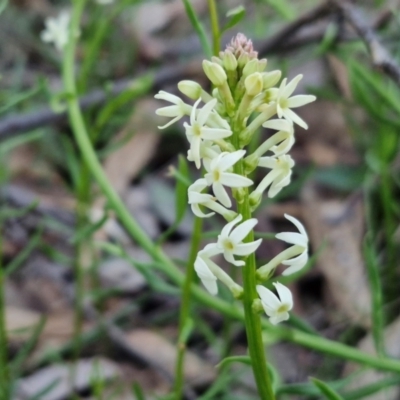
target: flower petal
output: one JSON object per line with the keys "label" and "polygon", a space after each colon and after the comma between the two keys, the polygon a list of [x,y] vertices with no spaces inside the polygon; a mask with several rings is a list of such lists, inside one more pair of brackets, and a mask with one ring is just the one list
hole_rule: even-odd
{"label": "flower petal", "polygon": [[202,212],[198,203],[193,203],[195,204],[191,204],[191,208],[194,215],[200,218],[208,218],[216,214],[214,213],[216,212],[211,212],[207,214],[206,214]]}
{"label": "flower petal", "polygon": [[260,245],[262,241],[262,239],[258,239],[258,240],[252,242],[246,243],[237,244],[234,250],[234,254],[240,256],[247,256],[255,252]]}
{"label": "flower petal", "polygon": [[230,235],[231,240],[236,243],[242,242],[244,238],[245,238],[258,222],[257,218],[254,218],[247,220],[236,227],[235,227]]}
{"label": "flower petal", "polygon": [[293,299],[291,291],[286,287],[280,283],[279,282],[275,282],[273,283],[278,293],[281,303],[283,303],[289,306],[289,310],[292,309],[293,305]]}
{"label": "flower petal", "polygon": [[241,187],[247,187],[253,185],[253,181],[250,179],[237,174],[225,172],[222,172],[220,176],[220,182],[225,186],[238,188]]}
{"label": "flower petal", "polygon": [[201,130],[201,137],[204,139],[209,140],[213,140],[225,138],[231,136],[232,132],[228,130],[224,129],[216,128],[212,128],[202,127]]}
{"label": "flower petal", "polygon": [[223,239],[227,238],[230,234],[234,226],[239,223],[242,219],[243,218],[241,214],[238,214],[237,217],[230,222],[225,225],[222,230],[220,235],[218,236],[222,239]]}
{"label": "flower petal", "polygon": [[217,279],[213,273],[211,271],[205,262],[202,258],[198,256],[195,261],[194,268],[197,274],[201,280],[206,289],[208,290],[210,294],[215,295],[218,293]]}
{"label": "flower petal", "polygon": [[288,99],[292,93],[293,93],[297,86],[300,80],[301,80],[303,76],[304,75],[300,74],[298,75],[290,81],[280,93],[280,97],[282,97]]}
{"label": "flower petal", "polygon": [[287,219],[295,225],[301,234],[308,238],[308,236],[306,231],[302,223],[295,218],[291,216],[290,215],[285,213],[284,215],[286,219]]}
{"label": "flower petal", "polygon": [[280,308],[278,307],[282,304],[281,303],[276,295],[271,291],[265,287],[261,285],[257,285],[256,288],[257,291],[263,304],[265,304],[268,308],[275,309]]}
{"label": "flower petal", "polygon": [[230,153],[225,153],[223,157],[220,160],[218,164],[221,171],[225,171],[227,170],[235,164],[245,155],[246,151],[244,150],[240,150]]}
{"label": "flower petal", "polygon": [[287,100],[287,106],[290,108],[295,108],[300,107],[307,104],[312,102],[316,100],[316,96],[312,95],[298,95],[292,97]]}
{"label": "flower petal", "polygon": [[275,120],[270,120],[264,123],[262,126],[266,128],[273,129],[279,131],[289,132],[293,132],[293,125],[291,122],[284,119],[273,119]]}
{"label": "flower petal", "polygon": [[211,112],[214,108],[217,102],[217,99],[213,99],[204,105],[202,109],[199,112],[197,116],[197,122],[198,122],[200,126],[204,126],[206,123],[209,117]]}
{"label": "flower petal", "polygon": [[305,121],[301,119],[298,115],[288,108],[286,108],[283,110],[283,115],[286,119],[290,120],[295,123],[304,128],[304,129],[308,129],[308,126]]}
{"label": "flower petal", "polygon": [[170,105],[172,106],[168,106],[160,108],[156,110],[156,114],[162,116],[167,117],[171,117],[182,116],[182,113],[179,107],[180,106],[174,105]]}
{"label": "flower petal", "polygon": [[307,237],[299,233],[293,232],[283,232],[276,235],[275,236],[276,238],[290,244],[297,245],[303,247],[307,247],[307,243],[308,243]]}
{"label": "flower petal", "polygon": [[[228,208],[232,207],[232,203],[230,198],[222,184],[219,182],[214,182],[212,186],[213,187],[213,191],[215,196],[221,204]],[[206,176],[207,177],[208,173]]]}

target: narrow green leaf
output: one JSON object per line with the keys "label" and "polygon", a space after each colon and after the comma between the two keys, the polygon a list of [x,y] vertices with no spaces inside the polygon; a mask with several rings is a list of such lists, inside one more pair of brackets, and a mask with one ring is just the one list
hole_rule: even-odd
{"label": "narrow green leaf", "polygon": [[320,56],[325,54],[331,49],[334,44],[335,43],[338,32],[338,25],[334,23],[330,23],[327,27],[324,34],[323,38],[321,42],[315,51],[315,56]]}
{"label": "narrow green leaf", "polygon": [[204,54],[208,58],[212,58],[212,52],[211,47],[204,28],[193,7],[190,0],[183,0],[184,6],[189,19],[192,25],[198,36],[203,49]]}
{"label": "narrow green leaf", "polygon": [[230,29],[236,25],[245,17],[246,13],[246,12],[245,8],[241,5],[239,6],[234,8],[227,12],[226,16],[230,19],[228,21],[221,30],[221,34],[225,32]]}
{"label": "narrow green leaf", "polygon": [[17,354],[15,358],[11,362],[10,364],[11,380],[15,380],[19,378],[19,377],[22,372],[22,365],[28,357],[31,352],[36,344],[42,331],[45,326],[45,318],[42,318],[34,329],[32,334],[28,341],[26,342]]}
{"label": "narrow green leaf", "polygon": [[136,398],[136,400],[146,400],[146,398],[142,388],[141,387],[139,383],[135,382],[132,387],[132,391]]}
{"label": "narrow green leaf", "polygon": [[78,243],[83,240],[85,240],[89,237],[90,237],[106,223],[109,217],[106,213],[100,220],[94,223],[84,227],[83,229],[77,231],[74,235],[70,240],[70,243],[74,244]]}
{"label": "narrow green leaf", "polygon": [[220,363],[216,365],[216,368],[220,369],[220,370],[224,368],[232,363],[237,362],[242,363],[247,365],[251,365],[251,358],[248,356],[231,356],[223,359]]}
{"label": "narrow green leaf", "polygon": [[362,387],[358,389],[352,391],[345,394],[345,400],[355,400],[364,399],[370,396],[383,390],[387,389],[392,386],[400,385],[400,377],[395,376],[393,377],[385,378],[379,381]]}
{"label": "narrow green leaf", "polygon": [[43,231],[43,228],[39,228],[21,252],[9,262],[5,268],[5,275],[8,276],[11,274],[23,264],[32,252],[40,243]]}
{"label": "narrow green leaf", "polygon": [[343,397],[338,394],[334,389],[324,382],[315,378],[310,378],[310,379],[313,383],[326,398],[330,400],[344,400]]}

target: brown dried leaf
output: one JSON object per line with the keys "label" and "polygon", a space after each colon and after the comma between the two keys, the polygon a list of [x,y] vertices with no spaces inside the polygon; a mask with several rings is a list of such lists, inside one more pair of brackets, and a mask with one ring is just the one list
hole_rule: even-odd
{"label": "brown dried leaf", "polygon": [[[396,359],[400,358],[400,343],[399,339],[400,335],[400,318],[398,318],[388,326],[385,328],[384,337],[385,349],[388,356]],[[365,386],[380,381],[388,375],[374,370],[368,370],[360,375],[355,376],[348,388],[355,390]],[[366,397],[370,400],[397,400],[400,395],[400,386],[391,386],[391,387],[373,395]],[[358,348],[362,351],[371,354],[376,354],[374,347],[374,342],[372,334],[369,334],[359,342]],[[359,366],[354,364],[348,364],[345,368],[344,375],[346,376],[359,369]]]}
{"label": "brown dried leaf", "polygon": [[[160,335],[149,330],[141,329],[136,329],[127,334],[127,339],[131,347],[150,365],[156,367],[167,375],[173,377],[174,373],[177,347]],[[185,357],[185,366],[184,371],[185,377],[185,381],[194,387],[207,385],[215,379],[215,368],[210,364],[200,358],[188,350]]]}
{"label": "brown dried leaf", "polygon": [[[90,388],[94,378],[106,381],[119,377],[121,374],[118,366],[109,360],[102,358],[80,360],[75,366],[75,373],[72,375],[72,365],[65,365],[55,364],[40,370],[27,377],[20,380],[17,387],[16,396],[18,400],[23,400],[32,398],[46,388],[53,384],[55,386],[44,395],[40,397],[43,400],[62,400],[70,396],[74,390],[81,391]],[[73,384],[71,386],[71,376],[75,376]]]}
{"label": "brown dried leaf", "polygon": [[349,317],[354,322],[368,328],[371,324],[370,316],[371,304],[370,293],[367,281],[363,258],[361,252],[361,247],[364,231],[364,215],[361,197],[353,198],[348,201],[332,200],[325,200],[318,194],[315,188],[310,185],[305,187],[302,197],[304,204],[304,216],[309,232],[313,249],[317,250],[325,243],[325,247],[318,260],[318,267],[323,273],[326,278],[331,295],[343,313]]}
{"label": "brown dried leaf", "polygon": [[113,185],[116,191],[121,194],[126,190],[132,180],[148,163],[154,154],[159,140],[159,136],[156,125],[155,111],[158,107],[158,102],[149,99],[138,103],[134,114],[122,131],[116,137],[117,141],[123,140],[134,132],[134,136],[120,148],[109,155],[104,164],[105,171],[109,180]]}

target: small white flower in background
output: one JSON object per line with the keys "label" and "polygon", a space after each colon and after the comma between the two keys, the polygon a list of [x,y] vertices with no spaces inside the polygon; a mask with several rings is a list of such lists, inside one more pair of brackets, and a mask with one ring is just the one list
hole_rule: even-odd
{"label": "small white flower in background", "polygon": [[[208,186],[206,181],[203,177],[194,182],[188,189],[188,201],[191,206],[193,213],[197,216],[201,218],[207,218],[213,216],[216,212],[222,215],[226,220],[232,220],[237,214],[233,211],[227,209],[217,202],[215,198],[211,195],[206,193],[201,192]],[[215,211],[207,214],[204,214],[200,208],[201,205]]]}
{"label": "small white flower in background", "polygon": [[312,95],[298,95],[291,97],[290,96],[294,91],[299,81],[302,79],[303,75],[298,75],[287,84],[287,78],[283,79],[280,86],[278,90],[276,101],[278,118],[284,118],[297,124],[305,129],[308,129],[308,125],[295,113],[290,108],[296,108],[307,104],[311,102],[316,100],[316,97]]}
{"label": "small white flower in background", "polygon": [[230,222],[222,229],[221,233],[218,237],[218,241],[216,247],[221,250],[225,259],[229,262],[236,266],[241,266],[245,265],[245,262],[241,260],[235,260],[234,255],[241,256],[247,256],[255,252],[261,243],[261,239],[252,242],[244,243],[242,242],[258,222],[256,218],[249,219],[233,228],[237,224],[242,220],[242,215],[239,214],[234,220]]}
{"label": "small white flower in background", "polygon": [[175,105],[163,107],[156,110],[156,114],[161,116],[173,118],[172,120],[163,126],[157,128],[161,129],[165,129],[185,116],[190,114],[192,107],[182,101],[179,97],[167,92],[163,91],[159,91],[154,97],[157,99],[164,100],[172,103]]}
{"label": "small white flower in background", "polygon": [[292,247],[293,253],[292,258],[282,261],[282,264],[289,266],[282,274],[286,276],[294,273],[298,271],[305,266],[308,260],[308,237],[304,227],[297,219],[285,213],[285,218],[287,219],[295,225],[299,231],[299,233],[291,232],[286,232],[280,233],[275,236],[278,239],[286,242],[293,245]]}
{"label": "small white flower in background", "polygon": [[45,20],[45,29],[41,33],[41,40],[47,43],[54,43],[57,50],[62,51],[65,46],[68,42],[69,35],[70,13],[67,11],[62,11],[56,18],[50,17]]}
{"label": "small white flower in background", "polygon": [[270,186],[268,193],[268,197],[272,198],[278,194],[281,190],[281,189],[289,184],[292,172],[292,167],[294,166],[294,162],[290,155],[284,155],[277,157],[261,157],[258,165],[264,167],[272,169],[263,179],[254,191],[250,196],[253,202],[257,204],[264,191]]}
{"label": "small white flower in background", "polygon": [[240,160],[245,155],[245,150],[239,150],[231,153],[225,152],[221,153],[208,164],[206,162],[205,167],[207,171],[205,178],[209,186],[212,185],[213,191],[217,199],[226,207],[231,207],[231,200],[224,187],[225,186],[236,188],[247,187],[253,184],[253,181],[248,178],[228,171],[230,171],[234,164]]}
{"label": "small white flower in background", "polygon": [[293,300],[292,295],[289,289],[280,283],[276,282],[274,285],[278,293],[279,298],[270,290],[261,285],[257,285],[256,288],[261,300],[262,305],[264,310],[268,316],[271,323],[274,325],[278,324],[278,323],[289,319],[289,312],[293,306]]}
{"label": "small white flower in background", "polygon": [[200,148],[203,140],[209,140],[222,139],[232,135],[232,131],[227,129],[219,128],[211,128],[206,125],[212,111],[217,103],[217,99],[214,99],[204,105],[202,109],[196,115],[197,107],[201,99],[198,99],[194,105],[190,117],[190,124],[184,123],[187,138],[190,144],[191,157],[194,161],[198,170],[201,166]]}
{"label": "small white flower in background", "polygon": [[113,0],[95,0],[98,4],[102,5],[106,5],[111,4],[115,1]]}

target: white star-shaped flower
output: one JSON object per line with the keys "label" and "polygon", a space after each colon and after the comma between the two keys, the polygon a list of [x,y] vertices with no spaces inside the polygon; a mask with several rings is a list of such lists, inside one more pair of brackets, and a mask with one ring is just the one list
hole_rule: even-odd
{"label": "white star-shaped flower", "polygon": [[231,136],[233,132],[229,129],[219,128],[212,128],[207,126],[209,118],[218,100],[214,99],[205,104],[202,109],[197,112],[197,107],[201,99],[198,99],[192,109],[190,116],[190,124],[184,123],[187,138],[190,144],[191,157],[194,161],[197,168],[201,167],[200,147],[203,140],[211,140],[222,139]]}
{"label": "white star-shaped flower", "polygon": [[156,114],[161,116],[173,118],[172,120],[163,126],[157,127],[160,129],[164,129],[168,127],[179,120],[186,115],[188,115],[191,113],[192,107],[189,105],[183,102],[181,98],[170,93],[163,91],[159,91],[154,97],[157,99],[164,100],[173,103],[174,105],[163,107],[156,110]]}
{"label": "white star-shaped flower", "polygon": [[239,150],[231,153],[225,152],[220,154],[209,163],[209,165],[205,162],[205,167],[207,171],[205,178],[209,186],[212,185],[213,191],[216,197],[220,202],[220,203],[226,207],[231,207],[231,200],[224,187],[225,186],[233,188],[247,187],[253,184],[253,181],[243,176],[227,171],[230,171],[234,164],[240,160],[245,155],[245,150]]}
{"label": "white star-shaped flower", "polygon": [[258,222],[257,219],[253,218],[245,221],[234,228],[234,226],[242,220],[242,216],[240,213],[234,220],[230,222],[222,229],[221,233],[218,237],[218,241],[216,247],[220,249],[225,259],[232,264],[236,266],[242,266],[246,263],[242,260],[235,260],[234,256],[247,256],[255,252],[261,243],[262,239],[259,239],[253,242],[243,243],[243,241]]}
{"label": "white star-shaped flower", "polygon": [[212,272],[207,264],[206,260],[209,256],[203,252],[207,250],[207,245],[204,250],[199,252],[194,264],[194,268],[203,285],[211,295],[215,295],[218,293],[217,278],[213,272]]}
{"label": "white star-shaped flower", "polygon": [[304,105],[316,100],[316,97],[312,95],[298,95],[290,97],[296,88],[297,85],[304,75],[299,74],[287,84],[287,78],[283,79],[278,90],[276,99],[277,113],[279,118],[285,117],[284,118],[297,124],[305,129],[308,129],[308,125],[295,113],[290,108],[296,108]]}
{"label": "white star-shaped flower", "polygon": [[42,41],[49,43],[54,43],[57,50],[62,51],[65,46],[68,42],[69,32],[70,17],[70,13],[66,11],[62,11],[58,16],[54,18],[50,17],[45,20],[45,29],[41,33],[41,37]]}
{"label": "white star-shaped flower", "polygon": [[278,157],[261,157],[258,165],[262,167],[270,168],[271,170],[263,179],[251,195],[250,198],[254,203],[258,202],[262,194],[269,185],[268,197],[272,198],[279,193],[281,189],[289,184],[292,172],[292,167],[294,166],[294,162],[290,155],[283,155]]}
{"label": "white star-shaped flower", "polygon": [[279,298],[270,290],[261,285],[257,285],[256,288],[261,300],[262,305],[265,311],[269,318],[270,322],[274,325],[278,324],[278,323],[289,319],[289,312],[293,307],[293,301],[292,294],[288,288],[281,284],[275,281],[274,285],[278,293]]}
{"label": "white star-shaped flower", "polygon": [[282,119],[275,119],[266,122],[262,125],[263,127],[276,130],[278,131],[269,139],[273,144],[268,150],[272,151],[275,156],[280,156],[287,153],[292,147],[295,142],[293,122]]}
{"label": "white star-shaped flower", "polygon": [[[203,178],[199,179],[189,186],[188,191],[188,201],[191,206],[193,213],[197,216],[201,218],[205,218],[210,217],[216,212],[222,215],[226,220],[232,220],[237,214],[233,211],[227,209],[217,202],[215,197],[211,195],[206,193],[201,192],[208,186],[206,180]],[[215,211],[207,214],[204,214],[199,206],[203,206]]]}
{"label": "white star-shaped flower", "polygon": [[236,298],[239,298],[243,291],[242,287],[233,281],[231,277],[215,263],[209,258],[223,252],[214,243],[206,245],[204,249],[199,252],[195,261],[194,268],[201,281],[210,294],[215,295],[218,293],[217,279],[224,283]]}
{"label": "white star-shaped flower", "polygon": [[292,258],[282,261],[282,264],[289,266],[282,274],[286,276],[294,273],[298,271],[305,266],[308,260],[308,236],[306,231],[303,225],[295,218],[285,213],[285,218],[294,224],[299,231],[299,233],[291,232],[286,232],[280,233],[275,236],[278,239],[286,242],[293,245],[291,248],[292,250]]}
{"label": "white star-shaped flower", "polygon": [[[200,145],[200,157],[205,165],[209,165],[211,161],[215,158],[220,154],[221,154],[221,150],[219,146],[214,144],[211,140],[203,140]],[[194,159],[192,155],[192,151],[193,150],[189,149],[187,155],[187,159],[193,163]]]}

